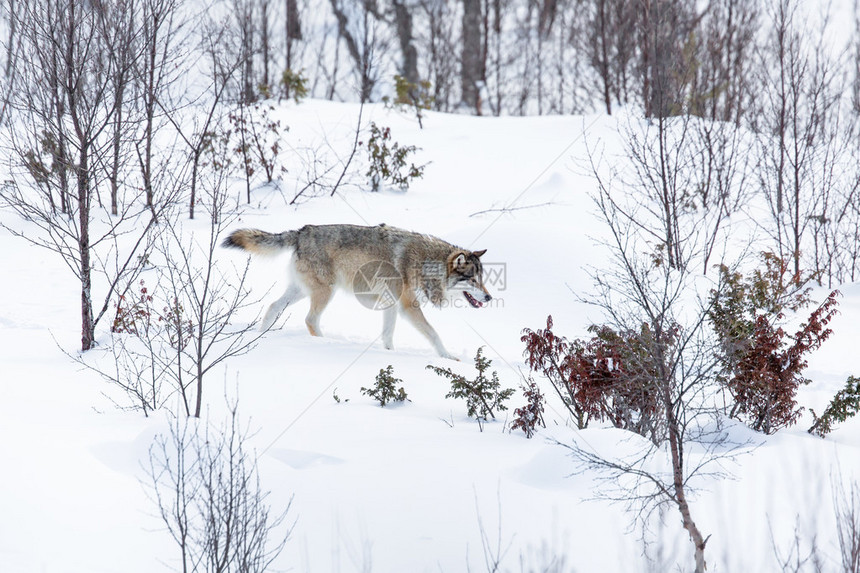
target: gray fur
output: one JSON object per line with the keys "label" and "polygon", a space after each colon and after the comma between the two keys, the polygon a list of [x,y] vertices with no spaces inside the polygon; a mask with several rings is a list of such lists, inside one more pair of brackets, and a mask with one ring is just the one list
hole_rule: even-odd
{"label": "gray fur", "polygon": [[[431,343],[440,355],[451,358],[435,331],[424,318],[419,299],[421,295],[436,306],[440,306],[448,293],[461,290],[471,306],[479,306],[492,298],[483,286],[480,257],[485,251],[470,252],[433,236],[416,233],[383,224],[371,227],[352,225],[307,225],[297,230],[275,234],[253,229],[234,230],[222,243],[224,247],[239,248],[258,254],[276,254],[290,249],[293,253],[291,265],[295,281],[280,298],[270,306],[261,324],[262,329],[269,329],[286,307],[306,296],[311,298],[311,308],[305,322],[312,335],[320,335],[319,318],[337,287],[350,289],[361,266],[378,261],[383,261],[393,266],[402,278],[403,286],[398,305],[400,311]],[[383,341],[387,349],[392,347],[396,311],[386,310],[384,316]]]}

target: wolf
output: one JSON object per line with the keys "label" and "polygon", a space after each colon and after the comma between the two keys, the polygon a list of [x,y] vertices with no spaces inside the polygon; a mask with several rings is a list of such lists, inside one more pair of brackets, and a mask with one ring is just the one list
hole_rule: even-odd
{"label": "wolf", "polygon": [[383,309],[382,339],[386,349],[393,349],[393,334],[397,316],[400,312],[430,343],[441,357],[456,359],[445,348],[439,336],[426,319],[421,309],[422,298],[439,307],[447,300],[452,302],[462,295],[471,307],[478,308],[493,299],[483,283],[481,258],[487,250],[472,251],[461,248],[435,237],[382,224],[375,226],[335,225],[307,225],[297,230],[272,233],[256,229],[240,229],[232,232],[222,243],[224,247],[241,249],[258,255],[275,255],[285,251],[293,251],[288,270],[291,282],[282,296],[269,306],[260,325],[261,330],[269,330],[286,307],[306,297],[310,296],[310,308],[305,321],[311,336],[321,336],[320,317],[336,288],[352,289],[361,302],[371,301],[374,308]]}

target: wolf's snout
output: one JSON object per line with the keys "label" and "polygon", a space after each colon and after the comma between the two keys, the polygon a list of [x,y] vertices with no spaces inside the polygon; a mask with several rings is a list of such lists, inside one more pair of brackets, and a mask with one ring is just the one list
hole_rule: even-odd
{"label": "wolf's snout", "polygon": [[493,297],[488,293],[485,293],[484,299],[483,302],[487,302],[491,301]]}

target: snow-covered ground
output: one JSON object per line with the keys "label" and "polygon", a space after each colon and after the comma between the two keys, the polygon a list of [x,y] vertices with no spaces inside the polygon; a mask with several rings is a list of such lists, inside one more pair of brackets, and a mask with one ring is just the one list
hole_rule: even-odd
{"label": "snow-covered ground", "polygon": [[[523,373],[521,329],[542,327],[551,313],[558,332],[575,338],[600,316],[576,299],[592,288],[587,269],[605,267],[608,255],[594,241],[604,233],[588,196],[595,183],[583,173],[587,142],[618,149],[615,117],[479,118],[428,113],[423,131],[410,116],[369,105],[364,118],[392,128],[394,140],[422,148],[417,159],[429,163],[422,178],[407,191],[364,192],[352,186],[334,197],[320,197],[290,208],[292,183],[288,178],[282,191],[259,187],[236,225],[279,231],[319,223],[388,224],[429,233],[469,249],[488,249],[483,261],[504,265],[505,276],[488,285],[497,302],[487,308],[424,309],[457,363],[439,358],[415,329],[401,319],[395,332],[395,352],[381,347],[381,315],[358,304],[349,293],[339,293],[321,318],[326,338],[310,338],[303,323],[308,301],[297,303],[255,349],[209,374],[204,397],[211,420],[222,419],[225,393],[239,397],[239,412],[257,432],[251,439],[273,508],[290,506],[291,537],[273,569],[297,571],[451,572],[487,570],[487,555],[503,557],[501,570],[605,572],[691,570],[690,544],[673,509],[653,518],[647,548],[624,506],[596,500],[594,475],[578,472],[562,444],[578,440],[603,454],[630,446],[622,431],[594,427],[580,433],[571,427],[558,403],[549,400],[544,428],[531,440],[508,430],[509,414],[479,429],[462,402],[445,398],[448,382],[424,367],[433,363],[472,376],[474,352],[482,345],[505,387],[518,388]],[[4,271],[0,295],[0,573],[166,572],[176,567],[176,550],[142,481],[153,437],[168,430],[167,418],[115,410],[105,382],[67,357],[78,348],[80,295],[73,278],[57,257],[0,230]],[[760,442],[724,468],[734,479],[699,480],[691,511],[708,541],[709,571],[778,571],[774,547],[786,557],[797,534],[804,545],[814,538],[828,572],[839,565],[831,487],[832,480],[857,481],[860,471],[860,419],[851,420],[824,440],[807,435],[808,411],[797,426],[767,438],[733,427],[738,438]],[[801,391],[800,404],[820,411],[850,374],[860,375],[860,284],[844,285],[833,337],[811,358],[807,376],[815,382]],[[293,148],[319,146],[323,140],[346,151],[359,106],[309,101],[281,109]],[[250,286],[268,305],[286,285],[286,257],[252,260]],[[383,408],[359,391],[390,363],[412,401]],[[244,253],[220,250],[218,264],[244,263]],[[511,410],[525,403],[519,391],[510,401]],[[110,343],[104,324],[99,341]],[[659,564],[648,567],[645,552]]]}

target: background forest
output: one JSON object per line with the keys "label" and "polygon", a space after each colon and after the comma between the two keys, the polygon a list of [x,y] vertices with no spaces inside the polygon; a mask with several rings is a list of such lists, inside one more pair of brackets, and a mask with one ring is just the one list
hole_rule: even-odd
{"label": "background forest", "polygon": [[[0,243],[7,275],[0,285],[0,571],[575,571],[860,571],[860,360],[860,5],[857,0],[321,0],[1,0],[0,10]],[[245,226],[280,231],[308,224],[381,222],[427,233],[474,250],[486,248],[485,278],[495,303],[483,309],[424,309],[460,362],[438,359],[409,325],[398,328],[396,352],[383,350],[377,336],[379,313],[338,298],[324,320],[328,338],[309,338],[295,305],[270,330],[258,331],[261,311],[283,285],[286,259],[254,259],[219,248],[227,233]]]}

